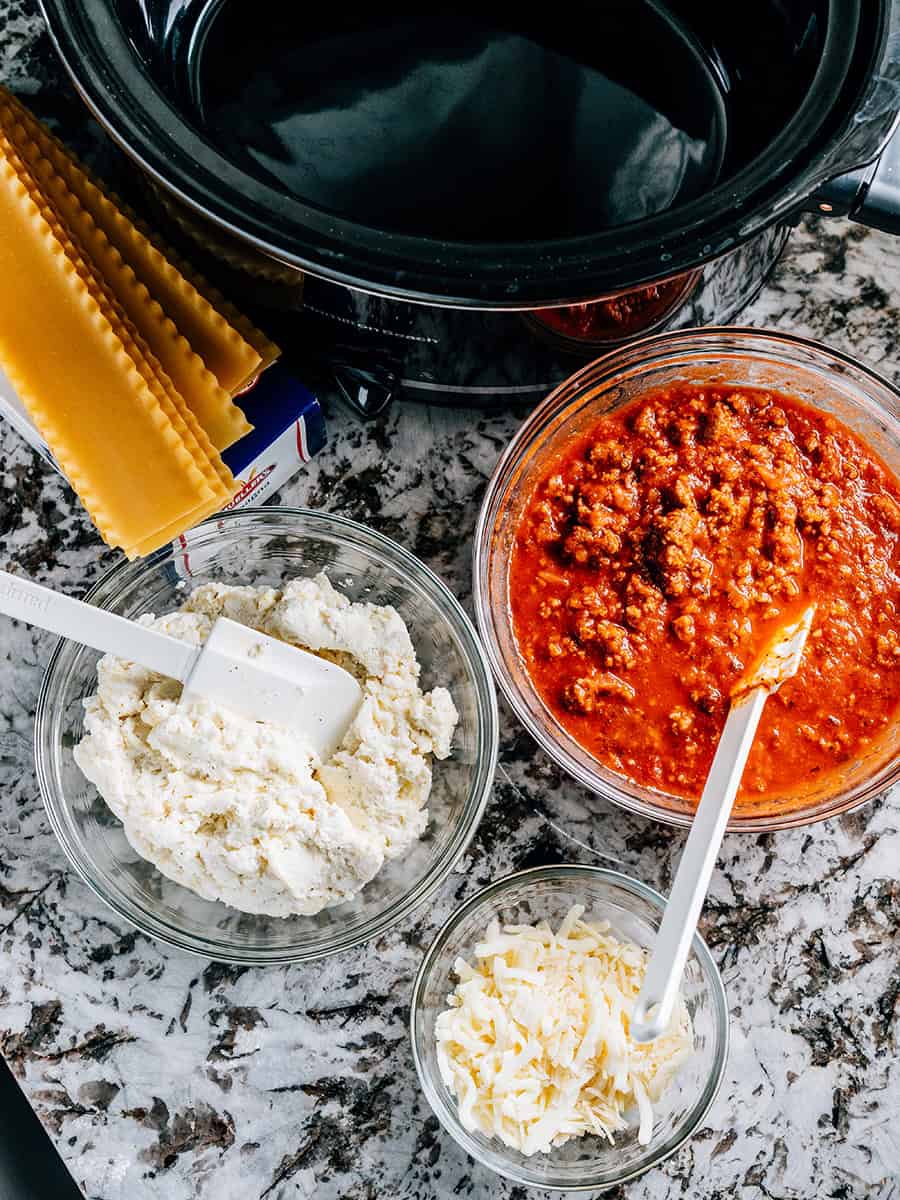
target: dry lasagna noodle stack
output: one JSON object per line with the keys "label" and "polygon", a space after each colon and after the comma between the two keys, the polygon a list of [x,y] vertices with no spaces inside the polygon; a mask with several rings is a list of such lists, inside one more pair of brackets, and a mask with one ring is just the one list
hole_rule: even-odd
{"label": "dry lasagna noodle stack", "polygon": [[111,196],[16,99],[0,90],[0,365],[106,542],[133,557],[152,551],[227,504],[236,484],[219,454],[251,429],[234,396],[279,354],[276,347],[173,255],[115,196]]}

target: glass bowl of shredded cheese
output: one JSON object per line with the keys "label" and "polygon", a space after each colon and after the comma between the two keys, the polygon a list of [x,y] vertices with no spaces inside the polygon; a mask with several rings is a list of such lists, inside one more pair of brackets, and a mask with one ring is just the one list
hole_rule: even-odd
{"label": "glass bowl of shredded cheese", "polygon": [[570,1191],[608,1188],[634,1178],[674,1153],[698,1128],[715,1097],[724,1072],[728,1043],[728,1007],[720,975],[703,940],[695,935],[678,1005],[665,1035],[643,1046],[628,1037],[630,1014],[666,902],[652,889],[619,873],[580,864],[528,869],[497,881],[472,897],[446,923],[425,956],[414,985],[410,1020],[414,1058],[425,1096],[441,1123],[465,1151],[487,1167],[521,1184]]}

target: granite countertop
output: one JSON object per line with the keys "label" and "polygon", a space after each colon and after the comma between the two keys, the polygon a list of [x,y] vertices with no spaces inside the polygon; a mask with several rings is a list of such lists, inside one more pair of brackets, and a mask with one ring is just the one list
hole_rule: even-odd
{"label": "granite countertop", "polygon": [[[683,836],[613,809],[560,775],[504,710],[501,757],[513,785],[500,776],[473,846],[433,903],[378,942],[318,964],[255,970],[210,963],[165,949],[120,923],[69,870],[44,816],[33,769],[30,737],[36,697],[53,638],[3,622],[0,635],[0,1047],[74,1175],[92,1200],[228,1198],[351,1200],[526,1196],[472,1163],[439,1128],[417,1088],[406,1033],[407,998],[422,952],[459,897],[515,867],[562,860],[609,862],[667,892]],[[748,1198],[884,1198],[900,1195],[900,1082],[897,1059],[898,804],[885,797],[848,817],[791,833],[726,838],[702,926],[724,976],[732,1019],[732,1047],[722,1091],[699,1133],[669,1162],[618,1192],[630,1200]],[[281,494],[282,501],[336,511],[373,525],[424,558],[469,603],[470,547],[479,501],[496,458],[518,423],[516,415],[398,405],[368,426],[334,402],[327,405],[330,445]],[[900,379],[900,242],[839,222],[813,222],[797,230],[772,281],[745,315],[748,321],[819,337]],[[0,431],[0,563],[79,595],[118,557],[102,545],[71,493],[7,428]],[[0,76],[78,144],[91,143],[100,158],[113,153],[87,120],[63,79],[31,0],[8,0],[0,20]]]}

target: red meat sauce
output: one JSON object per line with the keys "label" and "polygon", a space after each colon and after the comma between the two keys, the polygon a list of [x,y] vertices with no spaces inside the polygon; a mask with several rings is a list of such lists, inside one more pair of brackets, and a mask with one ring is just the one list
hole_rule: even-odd
{"label": "red meat sauce", "polygon": [[754,389],[676,384],[627,404],[563,447],[544,470],[522,514],[510,565],[510,603],[516,641],[533,686],[564,728],[599,761],[623,775],[691,802],[699,797],[724,723],[731,690],[779,626],[814,601],[818,606],[800,672],[768,701],[739,792],[736,812],[772,806],[788,811],[848,761],[878,747],[900,706],[900,639],[896,628],[900,594],[900,484],[860,439],[833,417],[782,394]]}
{"label": "red meat sauce", "polygon": [[558,308],[535,310],[532,314],[539,322],[556,332],[575,339],[588,341],[619,340],[640,333],[659,321],[686,290],[686,280],[683,275],[674,279],[628,292],[607,300],[589,302]]}

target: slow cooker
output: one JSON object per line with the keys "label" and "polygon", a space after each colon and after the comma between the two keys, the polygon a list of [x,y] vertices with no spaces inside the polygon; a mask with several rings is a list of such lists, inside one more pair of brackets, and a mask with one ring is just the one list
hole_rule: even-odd
{"label": "slow cooker", "polygon": [[288,352],[328,368],[350,398],[371,412],[398,389],[422,397],[483,403],[540,397],[584,358],[655,328],[728,322],[762,285],[798,216],[807,210],[847,215],[891,230],[900,223],[900,138],[891,141],[900,108],[900,15],[892,0],[758,0],[751,8],[704,0],[630,0],[525,6],[494,0],[477,4],[296,6],[279,0],[40,0],[52,38],[80,93],[102,124],[142,170],[159,219],[237,297],[267,309]]}

